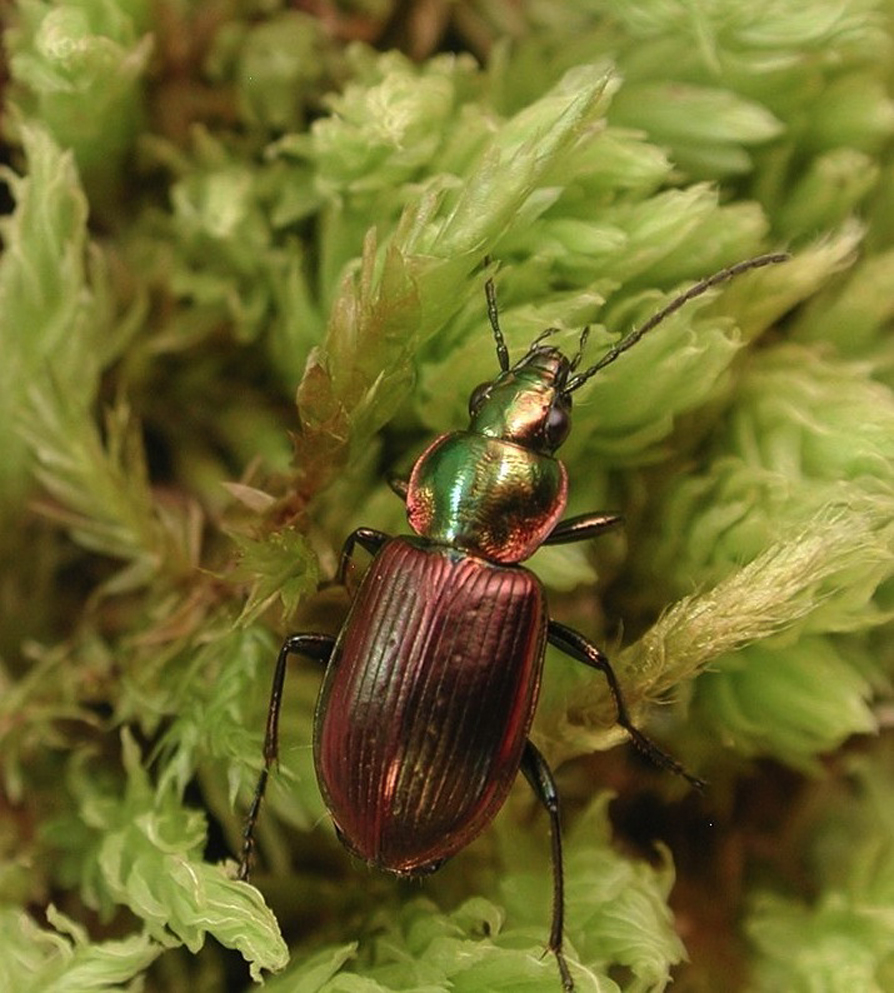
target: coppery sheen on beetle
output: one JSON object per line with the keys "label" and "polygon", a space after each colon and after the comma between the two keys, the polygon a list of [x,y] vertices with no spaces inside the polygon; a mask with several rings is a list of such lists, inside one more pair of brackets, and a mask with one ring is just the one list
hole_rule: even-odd
{"label": "coppery sheen on beetle", "polygon": [[764,255],[730,267],[691,287],[582,373],[576,373],[587,337],[587,328],[572,359],[544,341],[553,329],[546,330],[513,366],[500,329],[492,280],[486,282],[488,311],[500,365],[499,375],[472,391],[469,429],[440,436],[418,458],[408,483],[393,486],[405,500],[413,536],[393,537],[360,527],[345,541],[338,575],[343,582],[356,544],[374,555],[337,640],[323,634],[297,634],[286,639],[279,654],[268,713],[263,767],[246,822],[239,878],[247,878],[254,845],[253,833],[270,768],[277,758],[279,713],[288,656],[299,653],[327,664],[314,721],[314,757],[320,789],[341,840],[352,853],[377,868],[399,874],[427,874],[472,841],[495,817],[521,768],[550,817],[554,891],[549,947],[555,955],[565,991],[575,986],[563,950],[564,914],[562,854],[558,796],[549,766],[527,737],[536,707],[546,641],[603,674],[614,698],[618,721],[639,748],[659,764],[701,785],[632,724],[609,659],[582,635],[551,619],[540,580],[520,564],[541,546],[588,539],[621,522],[618,516],[596,512],[562,520],[567,498],[567,472],[554,455],[571,429],[572,393],[690,299],[741,272],[786,260],[784,255]]}

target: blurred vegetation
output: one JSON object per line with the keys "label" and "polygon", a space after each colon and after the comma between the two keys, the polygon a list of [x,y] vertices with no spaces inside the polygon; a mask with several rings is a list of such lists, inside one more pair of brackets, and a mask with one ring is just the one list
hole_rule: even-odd
{"label": "blurred vegetation", "polygon": [[626,515],[624,535],[539,551],[531,564],[549,587],[553,613],[608,647],[636,717],[711,786],[700,796],[621,749],[604,681],[550,654],[534,736],[559,770],[567,827],[567,949],[578,990],[769,990],[885,991],[894,988],[894,769],[890,727],[894,592],[894,98],[894,5],[888,0],[588,0],[581,2],[330,0],[18,0],[3,7],[3,209],[0,283],[0,990],[243,990],[265,973],[269,990],[558,991],[547,940],[550,896],[546,823],[523,783],[486,835],[420,888],[354,866],[335,840],[314,780],[310,741],[317,673],[297,662],[286,686],[281,757],[260,822],[256,887],[234,879],[241,822],[256,775],[276,646],[287,630],[337,631],[347,594],[329,585],[343,538],[361,523],[394,533],[407,526],[385,479],[405,472],[433,434],[463,427],[469,391],[497,367],[483,299],[483,259],[493,258],[503,324],[514,357],[547,325],[570,351],[589,323],[588,356],[598,354],[700,277],[762,251],[790,250],[789,263],[753,272],[690,303],[577,394],[574,431],[561,452],[571,478],[570,514],[603,508]]}

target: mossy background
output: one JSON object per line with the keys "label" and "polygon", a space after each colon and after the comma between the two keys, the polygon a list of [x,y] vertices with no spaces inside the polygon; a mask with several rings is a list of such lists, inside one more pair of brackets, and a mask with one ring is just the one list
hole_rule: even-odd
{"label": "mossy background", "polygon": [[573,482],[570,511],[623,511],[625,533],[539,553],[531,563],[549,586],[553,613],[610,648],[637,719],[711,785],[700,797],[620,746],[603,680],[550,653],[535,737],[559,771],[567,834],[567,948],[578,990],[683,990],[894,990],[894,746],[890,735],[894,589],[894,145],[894,5],[888,0],[648,0],[296,3],[273,0],[19,0],[4,7],[3,145],[7,161],[0,297],[0,991],[242,990],[267,969],[270,991],[558,991],[556,964],[542,953],[550,919],[547,823],[522,782],[490,831],[429,881],[401,884],[354,865],[336,842],[316,789],[309,746],[318,672],[296,663],[287,685],[281,758],[259,825],[258,889],[233,879],[242,816],[258,769],[267,693],[278,641],[286,630],[336,630],[348,600],[328,586],[343,537],[359,524],[400,531],[403,511],[383,480],[407,469],[433,433],[462,426],[469,391],[496,368],[483,300],[482,259],[494,258],[503,323],[514,356],[548,324],[570,350],[588,322],[592,357],[696,279],[761,251],[790,249],[791,262],[750,274],[690,304],[576,395],[575,431],[562,452]]}

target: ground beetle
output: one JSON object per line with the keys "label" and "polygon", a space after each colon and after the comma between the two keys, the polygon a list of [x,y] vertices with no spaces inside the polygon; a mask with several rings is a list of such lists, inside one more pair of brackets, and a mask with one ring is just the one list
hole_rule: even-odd
{"label": "ground beetle", "polygon": [[267,719],[263,765],[245,827],[239,877],[246,880],[254,846],[253,834],[269,771],[277,757],[279,712],[288,657],[298,653],[327,665],[314,720],[314,758],[320,788],[339,837],[349,851],[372,866],[399,875],[427,875],[472,841],[498,813],[520,768],[550,817],[554,891],[549,949],[555,954],[565,991],[574,986],[563,952],[563,875],[558,794],[546,760],[527,737],[536,706],[546,641],[604,675],[614,700],[618,722],[646,756],[700,785],[632,724],[609,659],[582,635],[550,618],[540,580],[520,564],[540,546],[588,539],[621,522],[617,515],[592,513],[561,520],[567,497],[566,469],[553,455],[570,432],[572,394],[688,300],[742,272],[786,260],[785,254],[756,257],[721,271],[684,292],[585,371],[577,373],[588,332],[585,328],[573,358],[542,342],[556,329],[546,329],[513,366],[499,324],[493,280],[486,280],[486,301],[500,367],[498,376],[471,393],[469,429],[440,436],[417,459],[409,480],[392,486],[405,501],[413,535],[393,537],[365,527],[352,532],[343,546],[337,580],[343,582],[357,544],[373,555],[339,636],[296,634],[286,639],[278,656]]}

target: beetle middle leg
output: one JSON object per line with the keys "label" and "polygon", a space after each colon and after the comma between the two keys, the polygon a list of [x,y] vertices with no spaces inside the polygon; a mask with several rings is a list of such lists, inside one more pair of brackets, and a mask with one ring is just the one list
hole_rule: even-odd
{"label": "beetle middle leg", "polygon": [[244,826],[242,848],[237,878],[241,880],[247,880],[254,848],[254,831],[267,784],[270,768],[278,759],[278,730],[284,682],[289,656],[295,654],[303,655],[326,665],[335,643],[334,637],[322,634],[297,634],[287,638],[280,649],[272,685],[263,750],[264,762]]}
{"label": "beetle middle leg", "polygon": [[547,636],[550,643],[577,660],[603,673],[614,701],[617,713],[617,723],[627,731],[637,748],[657,765],[683,777],[697,788],[702,789],[705,785],[704,781],[688,773],[680,763],[664,751],[635,726],[630,717],[619,683],[608,659],[602,651],[576,631],[550,619]]}
{"label": "beetle middle leg", "polygon": [[564,923],[564,873],[558,793],[552,773],[545,759],[532,742],[527,740],[521,763],[521,769],[537,797],[546,809],[550,819],[551,857],[553,872],[553,896],[552,921],[548,948],[556,957],[564,989],[571,992],[575,987],[563,951]]}
{"label": "beetle middle leg", "polygon": [[359,545],[372,555],[375,555],[390,538],[389,534],[370,528],[362,527],[355,530],[348,536],[343,545],[338,570],[336,576],[336,583],[344,585],[348,567],[352,559],[355,546]]}

